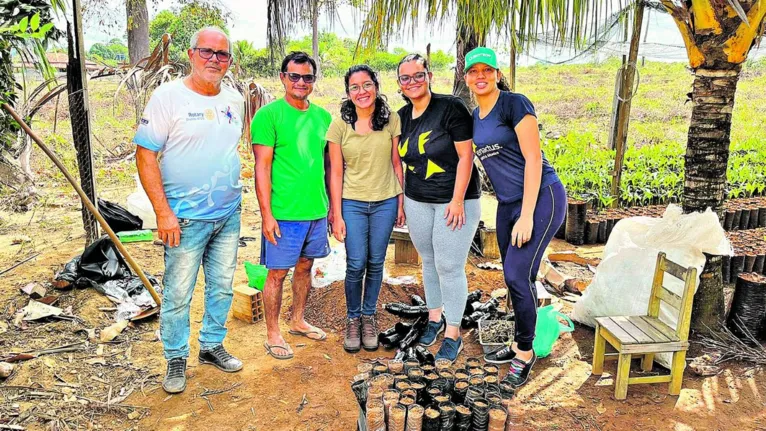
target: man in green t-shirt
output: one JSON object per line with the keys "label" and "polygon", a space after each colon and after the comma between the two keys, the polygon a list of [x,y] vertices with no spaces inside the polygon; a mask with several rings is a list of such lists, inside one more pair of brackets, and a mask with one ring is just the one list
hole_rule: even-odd
{"label": "man in green t-shirt", "polygon": [[269,354],[278,359],[291,359],[294,353],[280,333],[279,324],[283,283],[290,268],[294,267],[293,284],[293,309],[289,333],[320,341],[326,339],[325,331],[308,324],[304,319],[304,311],[311,283],[311,270],[314,259],[325,257],[330,253],[327,231],[328,199],[325,182],[326,146],[325,136],[332,117],[325,109],[309,102],[308,98],[312,91],[316,76],[316,65],[313,59],[304,52],[293,52],[283,59],[280,76],[285,89],[285,96],[259,109],[251,122],[251,135],[255,160],[255,176],[256,192],[262,217],[262,234],[261,263],[269,269],[264,289],[264,301],[267,338],[264,344]]}

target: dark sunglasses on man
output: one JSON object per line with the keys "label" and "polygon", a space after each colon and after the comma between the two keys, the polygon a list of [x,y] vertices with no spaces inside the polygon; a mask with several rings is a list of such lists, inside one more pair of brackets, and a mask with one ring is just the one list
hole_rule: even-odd
{"label": "dark sunglasses on man", "polygon": [[313,84],[316,80],[316,76],[312,74],[307,74],[303,75],[296,73],[285,73],[287,72],[281,74],[285,76],[292,82],[297,83],[301,79],[303,79],[304,83],[309,84]]}
{"label": "dark sunglasses on man", "polygon": [[218,51],[208,48],[192,48],[199,53],[200,58],[207,60],[212,59],[214,55],[219,62],[225,63],[230,61],[231,57],[231,53],[227,51]]}
{"label": "dark sunglasses on man", "polygon": [[424,82],[426,77],[426,72],[419,72],[412,75],[402,75],[398,76],[398,82],[402,85],[406,85],[411,82],[420,83]]}

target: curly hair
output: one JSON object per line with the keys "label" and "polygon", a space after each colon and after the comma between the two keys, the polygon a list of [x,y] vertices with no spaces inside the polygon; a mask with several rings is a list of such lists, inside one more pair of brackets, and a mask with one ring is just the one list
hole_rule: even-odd
{"label": "curly hair", "polygon": [[[380,85],[377,75],[372,68],[367,65],[354,65],[346,73],[344,77],[346,95],[349,95],[349,82],[351,75],[361,71],[368,74],[376,89],[375,107],[372,118],[372,129],[375,131],[381,131],[389,122],[391,111],[387,103],[385,96],[380,93]],[[341,108],[341,117],[343,121],[355,128],[355,124],[358,118],[356,107],[350,98],[346,98],[342,103]]]}

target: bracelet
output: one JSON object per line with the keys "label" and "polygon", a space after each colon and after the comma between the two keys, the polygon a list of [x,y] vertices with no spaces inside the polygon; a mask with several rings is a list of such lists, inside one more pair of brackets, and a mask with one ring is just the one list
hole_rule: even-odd
{"label": "bracelet", "polygon": [[458,202],[453,200],[452,202],[456,203],[458,206],[463,207],[464,203],[463,201]]}

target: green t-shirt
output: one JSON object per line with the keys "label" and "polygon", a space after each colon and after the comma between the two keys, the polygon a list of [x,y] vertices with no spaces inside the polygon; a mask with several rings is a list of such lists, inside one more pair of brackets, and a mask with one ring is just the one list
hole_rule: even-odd
{"label": "green t-shirt", "polygon": [[306,111],[297,110],[284,99],[279,99],[264,106],[258,110],[251,123],[251,136],[253,145],[273,146],[274,152],[271,176],[272,181],[271,206],[274,219],[289,221],[306,221],[320,219],[327,216],[329,204],[325,183],[324,155],[326,144],[325,136],[332,119],[328,111],[312,103]]}

